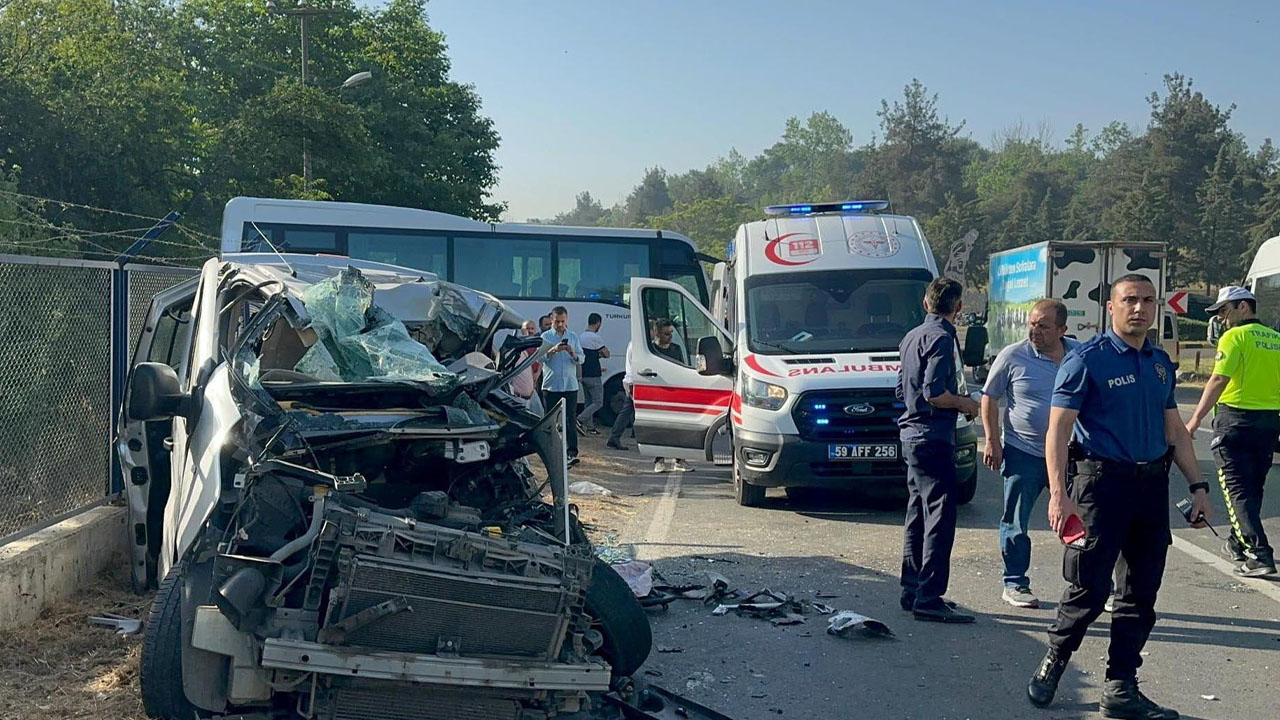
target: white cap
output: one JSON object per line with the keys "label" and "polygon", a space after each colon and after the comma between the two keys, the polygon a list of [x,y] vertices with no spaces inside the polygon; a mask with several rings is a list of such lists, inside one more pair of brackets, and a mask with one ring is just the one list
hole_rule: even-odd
{"label": "white cap", "polygon": [[1239,286],[1232,285],[1223,287],[1219,290],[1217,301],[1205,309],[1209,313],[1214,313],[1225,304],[1229,302],[1235,302],[1243,300],[1255,300],[1254,295],[1248,290]]}

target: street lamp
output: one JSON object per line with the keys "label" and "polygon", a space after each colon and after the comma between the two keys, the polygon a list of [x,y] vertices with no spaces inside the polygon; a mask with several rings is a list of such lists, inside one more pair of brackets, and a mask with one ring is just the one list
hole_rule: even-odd
{"label": "street lamp", "polygon": [[373,74],[368,71],[361,71],[350,76],[336,89],[340,90],[344,90],[352,88],[365,83],[373,78]]}
{"label": "street lamp", "polygon": [[[280,8],[274,0],[267,0],[266,7],[269,13],[281,15],[298,17],[300,22],[301,56],[301,71],[302,83],[305,87],[309,82],[308,41],[308,17],[338,13],[336,9],[310,7],[307,0],[299,0],[293,8]],[[306,192],[309,188],[311,177],[311,166],[307,136],[303,136],[303,191]]]}

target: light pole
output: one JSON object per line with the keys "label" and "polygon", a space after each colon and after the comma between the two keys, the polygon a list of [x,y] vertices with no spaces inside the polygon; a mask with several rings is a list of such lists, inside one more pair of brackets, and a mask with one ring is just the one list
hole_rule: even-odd
{"label": "light pole", "polygon": [[[315,16],[333,14],[339,11],[329,8],[314,8],[309,6],[307,0],[299,0],[293,8],[280,8],[274,0],[268,0],[266,4],[268,12],[274,14],[298,17],[300,22],[301,52],[301,71],[302,83],[305,87],[309,82],[308,43],[308,17]],[[311,179],[311,168],[308,139],[304,133],[303,142],[303,192],[308,191]]]}

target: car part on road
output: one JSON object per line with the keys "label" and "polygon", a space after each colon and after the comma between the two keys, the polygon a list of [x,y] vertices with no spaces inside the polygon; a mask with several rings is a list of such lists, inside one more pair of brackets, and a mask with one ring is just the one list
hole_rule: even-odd
{"label": "car part on road", "polygon": [[646,685],[638,688],[630,688],[626,691],[612,693],[605,695],[606,702],[621,711],[624,720],[731,720],[729,717],[691,700],[679,696],[655,685]]}
{"label": "car part on road", "polygon": [[849,637],[855,635],[879,638],[895,636],[892,630],[884,623],[851,611],[840,611],[828,619],[827,634],[843,637]]}
{"label": "car part on road", "polygon": [[86,619],[89,624],[115,629],[117,635],[126,636],[137,634],[142,628],[142,621],[135,618],[130,618],[112,613],[104,613],[99,616],[91,616]]}

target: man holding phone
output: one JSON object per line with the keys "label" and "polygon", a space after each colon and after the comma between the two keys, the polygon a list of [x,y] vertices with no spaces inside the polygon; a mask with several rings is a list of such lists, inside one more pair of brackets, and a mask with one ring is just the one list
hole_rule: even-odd
{"label": "man holding phone", "polygon": [[578,436],[575,415],[579,388],[578,367],[583,361],[583,351],[576,333],[568,330],[568,310],[561,305],[552,309],[552,327],[541,335],[545,345],[551,345],[547,352],[543,370],[543,386],[547,408],[552,408],[562,399],[565,403],[567,440],[569,463],[571,467],[578,463]]}
{"label": "man holding phone", "polygon": [[[1104,718],[1178,719],[1178,712],[1158,706],[1139,691],[1136,676],[1142,661],[1141,652],[1156,621],[1154,607],[1172,537],[1169,524],[1169,470],[1171,458],[1187,478],[1193,497],[1193,527],[1203,527],[1211,511],[1194,450],[1175,403],[1176,365],[1160,347],[1145,338],[1156,317],[1157,292],[1150,279],[1133,273],[1115,280],[1107,306],[1112,326],[1067,356],[1057,374],[1046,441],[1046,460],[1050,492],[1048,511],[1050,525],[1065,540],[1076,540],[1064,549],[1063,576],[1069,583],[1059,605],[1055,624],[1049,630],[1049,649],[1027,686],[1028,699],[1041,708],[1051,702],[1069,659],[1080,646],[1089,625],[1100,615],[1111,589],[1113,568],[1117,576],[1104,688],[1099,706]],[[1072,525],[1083,524],[1084,537],[1072,539]]]}

